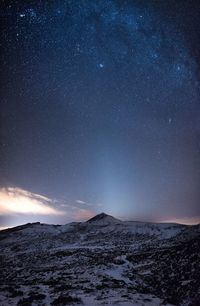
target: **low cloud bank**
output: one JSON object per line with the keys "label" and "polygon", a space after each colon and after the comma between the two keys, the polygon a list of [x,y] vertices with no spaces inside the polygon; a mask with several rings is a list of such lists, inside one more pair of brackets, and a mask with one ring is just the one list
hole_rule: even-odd
{"label": "low cloud bank", "polygon": [[[6,228],[11,227],[30,222],[36,222],[56,224],[65,224],[69,222],[76,221],[84,221],[94,216],[96,213],[89,209],[75,206],[72,204],[57,200],[48,198],[48,197],[25,190],[21,188],[13,187],[2,187],[0,190],[0,230]],[[76,204],[85,205],[85,202],[79,200]]]}
{"label": "low cloud bank", "polygon": [[57,209],[51,206],[54,202],[52,200],[44,196],[40,195],[24,190],[20,188],[10,187],[6,188],[0,188],[0,215],[21,214],[25,214],[54,215],[62,215],[64,212]]}

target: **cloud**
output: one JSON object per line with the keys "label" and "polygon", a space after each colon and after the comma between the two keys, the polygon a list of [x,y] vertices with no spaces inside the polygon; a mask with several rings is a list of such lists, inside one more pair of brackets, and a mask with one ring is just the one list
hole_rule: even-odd
{"label": "cloud", "polygon": [[87,205],[81,202],[85,201],[78,200],[82,203],[77,203],[77,206],[61,200],[57,199],[51,199],[42,195],[30,192],[21,188],[11,187],[6,188],[0,188],[0,230],[10,227],[16,226],[20,224],[24,224],[28,222],[36,222],[56,224],[65,224],[69,222],[76,221],[84,221],[94,216],[96,213],[87,206],[83,207],[84,206],[80,207],[80,205]]}
{"label": "cloud", "polygon": [[61,203],[60,206],[63,207],[67,207],[67,208],[71,206],[69,204]]}
{"label": "cloud", "polygon": [[80,200],[76,200],[76,203],[82,205],[91,206],[94,204],[90,203]]}
{"label": "cloud", "polygon": [[81,204],[86,204],[86,205],[88,204],[84,201],[80,200],[76,200],[76,203]]}
{"label": "cloud", "polygon": [[104,206],[100,203],[96,203],[96,204],[83,201],[84,200],[77,200],[75,201],[77,204],[91,206],[96,206],[101,207]]}
{"label": "cloud", "polygon": [[64,214],[64,212],[50,206],[54,203],[54,201],[44,196],[27,191],[20,188],[13,187],[9,187],[7,188],[0,188],[0,215],[24,214],[34,215],[38,214],[39,215],[60,215]]}

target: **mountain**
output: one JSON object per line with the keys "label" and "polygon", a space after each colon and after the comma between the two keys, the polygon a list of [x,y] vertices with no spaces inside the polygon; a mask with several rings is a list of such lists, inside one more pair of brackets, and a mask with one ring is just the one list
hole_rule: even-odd
{"label": "mountain", "polygon": [[91,223],[97,225],[101,225],[118,224],[120,223],[123,222],[118,219],[114,218],[114,217],[104,213],[101,213],[97,215],[87,221],[89,223]]}
{"label": "mountain", "polygon": [[31,223],[0,231],[0,305],[76,305],[80,304],[89,305],[115,304],[120,305],[182,305],[186,306],[199,305],[200,301],[200,225],[190,226],[177,224],[128,221],[122,221],[104,213],[102,213],[84,222],[75,222],[64,225],[51,225],[38,223]]}

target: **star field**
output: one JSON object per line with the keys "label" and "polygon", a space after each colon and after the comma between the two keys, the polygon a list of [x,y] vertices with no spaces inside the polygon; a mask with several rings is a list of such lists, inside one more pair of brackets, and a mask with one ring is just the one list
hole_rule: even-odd
{"label": "star field", "polygon": [[65,205],[72,208],[78,199],[84,203],[91,203],[89,211],[96,212],[102,210],[117,216],[145,217],[159,219],[193,217],[199,216],[199,187],[200,171],[199,136],[200,129],[199,90],[199,5],[192,1],[179,4],[175,1],[147,1],[69,1],[21,1],[17,3],[13,1],[2,2],[0,12],[2,23],[1,46],[1,112],[0,183],[1,187],[15,186],[56,200],[54,206]]}

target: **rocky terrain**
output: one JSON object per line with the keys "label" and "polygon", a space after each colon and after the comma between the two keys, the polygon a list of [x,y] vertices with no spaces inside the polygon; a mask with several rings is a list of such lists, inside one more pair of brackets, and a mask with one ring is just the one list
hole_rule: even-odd
{"label": "rocky terrain", "polygon": [[103,213],[85,222],[75,222],[65,225],[51,225],[36,223],[28,224],[5,230],[0,231],[0,306],[15,305],[99,305],[160,305],[175,305],[196,306],[200,305],[200,225],[190,226],[175,224],[148,223],[128,221],[121,221]]}

